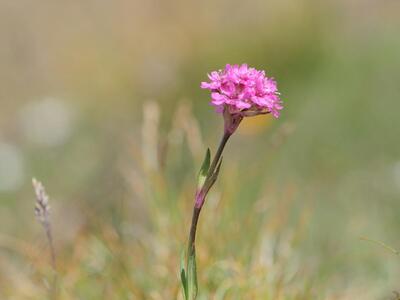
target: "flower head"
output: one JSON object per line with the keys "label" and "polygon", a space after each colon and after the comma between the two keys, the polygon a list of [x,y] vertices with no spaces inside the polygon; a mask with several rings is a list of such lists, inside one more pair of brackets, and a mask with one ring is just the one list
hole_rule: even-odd
{"label": "flower head", "polygon": [[220,113],[224,112],[237,117],[254,116],[260,114],[270,113],[275,117],[279,117],[279,112],[283,107],[279,95],[276,82],[271,78],[266,77],[265,71],[260,71],[247,66],[247,64],[237,65],[231,65],[227,64],[224,70],[214,71],[207,75],[211,82],[201,82],[201,88],[211,90],[211,104],[215,106]]}

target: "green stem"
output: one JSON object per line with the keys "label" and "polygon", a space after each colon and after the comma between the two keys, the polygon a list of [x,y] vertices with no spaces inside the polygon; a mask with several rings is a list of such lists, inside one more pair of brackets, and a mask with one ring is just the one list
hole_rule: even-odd
{"label": "green stem", "polygon": [[189,237],[188,252],[188,256],[192,256],[195,255],[195,241],[197,226],[198,221],[201,209],[195,206],[193,210],[192,220]]}
{"label": "green stem", "polygon": [[[210,186],[210,180],[212,180],[212,176],[216,170],[216,168],[221,158],[224,149],[227,142],[232,134],[229,131],[225,130],[220,142],[218,149],[213,159],[207,174],[206,179],[204,183],[200,189],[196,192],[194,209],[193,210],[192,220],[189,237],[188,248],[188,256],[186,270],[190,269],[189,268],[189,260],[191,259],[195,260],[195,241],[198,221],[201,210],[208,192],[212,184],[212,182]],[[188,273],[188,276],[197,276],[196,274],[196,270],[194,270],[195,273],[193,274]]]}

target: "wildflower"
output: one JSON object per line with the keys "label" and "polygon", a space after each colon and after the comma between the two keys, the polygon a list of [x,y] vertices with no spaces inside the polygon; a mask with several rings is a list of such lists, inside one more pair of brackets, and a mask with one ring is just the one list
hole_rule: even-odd
{"label": "wildflower", "polygon": [[279,112],[283,107],[280,99],[276,81],[272,78],[266,77],[265,71],[260,71],[250,67],[246,64],[232,66],[227,64],[224,70],[214,71],[208,75],[210,82],[201,82],[201,88],[211,90],[211,104],[215,106],[217,111],[221,113],[227,110],[229,114],[243,116],[241,117],[270,113],[275,117],[279,117]]}
{"label": "wildflower", "polygon": [[226,144],[230,137],[235,131],[244,117],[247,117],[270,113],[278,119],[280,111],[283,107],[279,95],[276,82],[271,78],[266,77],[265,72],[250,68],[245,64],[232,66],[227,64],[224,70],[214,71],[208,75],[210,82],[201,82],[201,88],[211,90],[211,104],[215,106],[218,113],[222,113],[224,118],[224,131],[218,149],[211,160],[211,154],[208,148],[205,158],[199,174],[189,238],[187,257],[186,262],[183,254],[181,261],[181,278],[185,300],[192,300],[196,299],[198,290],[197,283],[197,275],[195,241],[196,233],[199,216],[207,195],[209,191],[216,181],[219,173],[222,162],[222,154]]}

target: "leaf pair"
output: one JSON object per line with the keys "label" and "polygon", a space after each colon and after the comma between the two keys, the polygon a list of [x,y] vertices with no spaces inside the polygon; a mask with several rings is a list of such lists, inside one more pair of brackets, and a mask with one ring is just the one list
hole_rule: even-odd
{"label": "leaf pair", "polygon": [[210,166],[210,161],[211,155],[209,147],[206,152],[206,154],[199,172],[198,179],[198,190],[202,189],[204,193],[206,195],[215,182],[218,176],[222,162],[222,156],[219,160],[216,167],[214,167],[211,171]]}
{"label": "leaf pair", "polygon": [[195,300],[197,296],[198,289],[197,278],[197,270],[196,263],[195,250],[192,255],[189,255],[188,260],[187,271],[186,273],[185,266],[185,252],[183,249],[181,256],[181,263],[180,272],[181,280],[183,288],[183,292],[185,300]]}
{"label": "leaf pair", "polygon": [[198,189],[200,190],[204,185],[206,181],[208,174],[208,173],[210,166],[211,153],[209,148],[207,148],[206,154],[199,172],[198,177]]}

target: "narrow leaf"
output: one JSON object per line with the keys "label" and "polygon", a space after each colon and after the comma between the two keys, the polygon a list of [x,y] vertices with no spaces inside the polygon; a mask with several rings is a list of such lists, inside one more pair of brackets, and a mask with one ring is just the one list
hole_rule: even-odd
{"label": "narrow leaf", "polygon": [[218,177],[222,162],[222,158],[224,157],[221,157],[221,159],[219,161],[215,171],[211,176],[209,180],[208,180],[204,189],[206,194],[207,194],[216,181]]}
{"label": "narrow leaf", "polygon": [[198,179],[198,188],[201,188],[204,184],[207,177],[210,165],[210,158],[211,156],[210,149],[208,148],[200,170],[199,172]]}
{"label": "narrow leaf", "polygon": [[182,286],[184,297],[185,300],[188,300],[188,285],[187,278],[185,270],[185,250],[182,250],[180,262],[180,274]]}
{"label": "narrow leaf", "polygon": [[196,257],[194,251],[193,255],[189,256],[188,259],[188,286],[188,299],[191,300],[195,300],[197,296],[198,289],[197,276]]}

